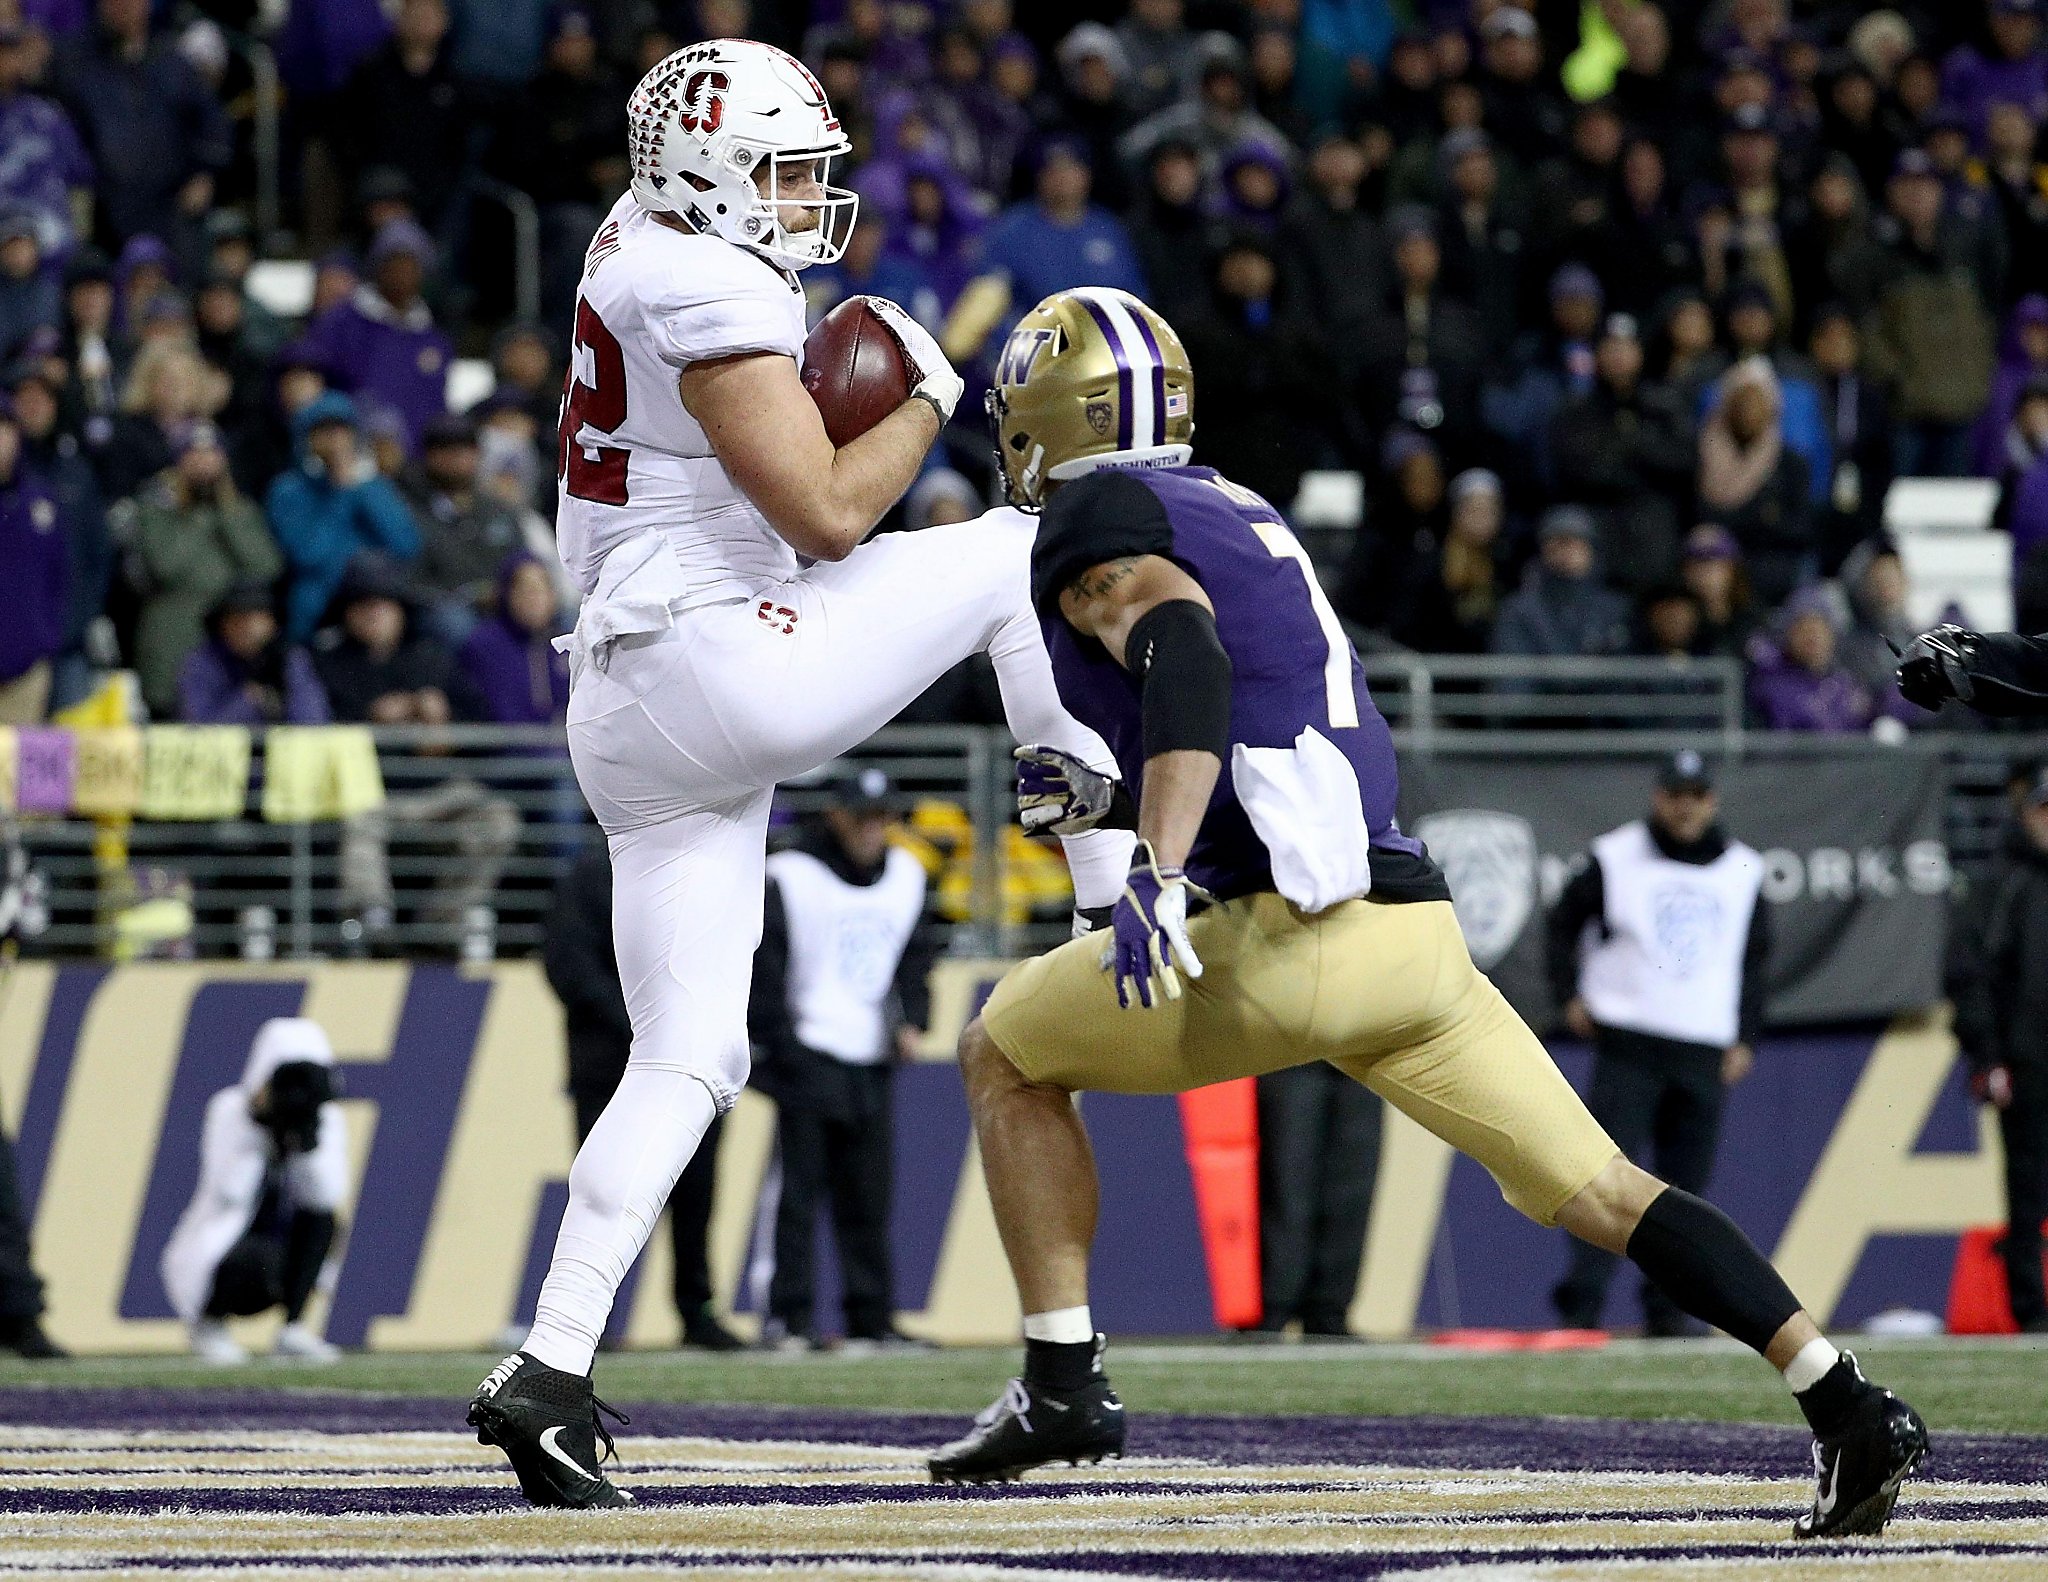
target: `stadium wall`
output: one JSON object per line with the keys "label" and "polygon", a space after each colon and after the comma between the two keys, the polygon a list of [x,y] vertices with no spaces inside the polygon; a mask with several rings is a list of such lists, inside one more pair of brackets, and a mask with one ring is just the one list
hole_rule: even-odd
{"label": "stadium wall", "polygon": [[[468,968],[390,963],[26,965],[12,971],[0,1007],[0,1118],[15,1137],[55,1334],[83,1352],[161,1352],[183,1344],[157,1276],[158,1254],[195,1181],[198,1122],[207,1096],[237,1077],[255,1027],[273,1015],[306,1014],[328,1026],[342,1060],[357,1186],[347,1213],[352,1232],[325,1309],[326,1333],[341,1344],[389,1350],[482,1348],[531,1305],[561,1208],[572,1145],[560,1009],[534,963]],[[1860,1032],[1829,1030],[1765,1041],[1754,1077],[1733,1093],[1715,1192],[1819,1313],[1846,1325],[1894,1304],[1941,1310],[1958,1231],[2000,1218],[1996,1135],[1968,1099],[1941,1013]],[[1518,1219],[1479,1170],[1397,1116],[1389,1127],[1354,1323],[1377,1336],[1443,1324],[1535,1326],[1548,1322],[1546,1292],[1562,1266],[1562,1238]],[[1001,964],[948,960],[938,969],[930,1060],[905,1068],[899,1089],[898,1280],[907,1328],[950,1341],[1009,1340],[1018,1319],[947,1050]],[[1089,1097],[1085,1106],[1106,1181],[1094,1300],[1106,1328],[1134,1334],[1204,1333],[1215,1327],[1178,1106],[1168,1099]],[[726,1130],[712,1238],[714,1280],[729,1301],[744,1283],[756,1205],[772,1159],[773,1106],[749,1092]],[[657,1238],[629,1298],[631,1341],[672,1344],[664,1236]],[[1634,1313],[1633,1281],[1620,1281],[1611,1320]],[[1568,1074],[1584,1078],[1584,1051],[1559,1047]]]}

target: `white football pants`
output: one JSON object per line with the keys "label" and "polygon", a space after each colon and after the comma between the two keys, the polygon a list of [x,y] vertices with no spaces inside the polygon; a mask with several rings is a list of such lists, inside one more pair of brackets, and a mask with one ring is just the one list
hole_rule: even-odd
{"label": "white football pants", "polygon": [[[1105,744],[1061,707],[1027,586],[1033,520],[1002,510],[979,521],[881,537],[743,599],[682,612],[670,629],[613,643],[603,663],[578,655],[567,729],[577,779],[608,838],[614,874],[613,935],[634,1041],[622,1084],[578,1153],[569,1178],[570,1198],[526,1350],[551,1367],[587,1373],[617,1290],[713,1115],[733,1103],[750,1069],[745,1009],[762,922],[766,830],[775,783],[810,772],[864,742],[959,661],[985,649],[996,667],[1009,725],[1020,741],[1059,744],[1106,772],[1114,767]],[[1104,905],[1116,898],[1129,859],[1130,836],[1100,831],[1066,843],[1081,904]]]}

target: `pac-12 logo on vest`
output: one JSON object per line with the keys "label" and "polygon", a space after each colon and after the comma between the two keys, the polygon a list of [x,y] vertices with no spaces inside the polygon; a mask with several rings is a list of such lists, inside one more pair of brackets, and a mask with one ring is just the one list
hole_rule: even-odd
{"label": "pac-12 logo on vest", "polygon": [[1713,893],[1694,886],[1675,884],[1662,887],[1651,897],[1658,951],[1661,961],[1672,975],[1681,979],[1690,978],[1701,963],[1703,955],[1723,927],[1721,902]]}
{"label": "pac-12 logo on vest", "polygon": [[1446,874],[1459,924],[1475,965],[1489,971],[1513,949],[1535,908],[1538,884],[1538,850],[1534,830],[1527,820],[1498,811],[1463,809],[1425,815],[1412,829]]}

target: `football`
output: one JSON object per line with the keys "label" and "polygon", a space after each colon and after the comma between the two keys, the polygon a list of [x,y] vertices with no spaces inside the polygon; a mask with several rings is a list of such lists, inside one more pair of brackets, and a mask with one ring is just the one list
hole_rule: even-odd
{"label": "football", "polygon": [[896,339],[863,296],[853,296],[832,309],[807,336],[801,367],[802,384],[819,408],[829,440],[840,448],[875,426],[908,399],[911,385],[909,370]]}

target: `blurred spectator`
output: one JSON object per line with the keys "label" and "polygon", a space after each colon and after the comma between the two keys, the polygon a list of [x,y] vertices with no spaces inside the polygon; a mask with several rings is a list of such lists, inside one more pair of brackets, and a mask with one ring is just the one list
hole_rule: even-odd
{"label": "blurred spectator", "polygon": [[378,550],[406,561],[419,554],[419,533],[411,514],[390,482],[376,476],[359,434],[355,404],[344,396],[328,392],[300,409],[292,423],[298,464],[272,482],[265,509],[290,571],[285,633],[292,642],[304,641],[319,623],[353,559],[366,551]]}
{"label": "blurred spectator", "polygon": [[367,259],[372,283],[358,287],[347,300],[317,317],[308,327],[306,339],[322,359],[332,381],[339,389],[396,410],[404,419],[410,446],[415,447],[429,420],[445,411],[448,366],[453,356],[453,347],[436,325],[420,290],[434,257],[434,243],[418,225],[402,220],[389,223],[377,234]]}
{"label": "blurred spectator", "polygon": [[247,299],[238,285],[226,275],[209,275],[194,297],[193,308],[197,347],[208,365],[226,380],[227,395],[217,418],[229,435],[231,452],[262,422],[268,382],[268,354],[258,347],[247,323]]}
{"label": "blurred spectator", "polygon": [[1762,283],[1777,314],[1787,317],[1791,303],[1791,282],[1786,250],[1784,196],[1778,181],[1780,142],[1769,106],[1744,102],[1728,115],[1721,130],[1719,183],[1705,199],[1699,234],[1703,276],[1710,289],[1745,278]]}
{"label": "blurred spectator", "polygon": [[1562,151],[1566,143],[1566,109],[1554,75],[1545,71],[1544,47],[1535,16],[1512,5],[1502,5],[1493,10],[1480,25],[1479,83],[1483,97],[1485,125],[1501,144],[1532,165]]}
{"label": "blurred spectator", "polygon": [[480,715],[476,697],[447,648],[418,626],[409,588],[396,564],[378,553],[364,553],[351,560],[333,600],[338,622],[315,650],[315,662],[337,721],[362,723],[439,725]]}
{"label": "blurred spectator", "polygon": [[1398,420],[1433,434],[1453,458],[1462,462],[1475,445],[1471,419],[1478,402],[1480,371],[1487,348],[1478,318],[1466,304],[1447,298],[1441,287],[1441,254],[1433,215],[1419,207],[1404,207],[1389,214],[1386,225],[1393,266],[1386,299],[1359,342],[1360,404],[1366,425],[1375,432]]}
{"label": "blurred spectator", "polygon": [[1894,223],[1884,279],[1876,296],[1865,355],[1872,376],[1889,383],[1895,392],[1896,437],[1895,466],[1901,476],[1962,476],[1968,472],[1970,427],[1987,399],[1992,374],[1994,334],[1989,291],[1976,272],[1978,247],[1971,222],[1946,208],[1941,184],[1924,152],[1909,150],[1901,155],[1888,192]]}
{"label": "blurred spectator", "polygon": [[1779,384],[1768,362],[1755,356],[1731,368],[1719,384],[1720,401],[1702,426],[1699,441],[1699,496],[1704,510],[1729,531],[1740,546],[1755,593],[1766,604],[1776,604],[1817,572],[1818,549],[1805,460],[1783,442]]}
{"label": "blurred spectator", "polygon": [[1827,423],[1832,473],[1823,491],[1820,542],[1822,571],[1832,571],[1852,547],[1880,531],[1884,504],[1892,479],[1893,432],[1889,405],[1882,392],[1861,374],[1861,336],[1855,320],[1844,303],[1823,304],[1813,315],[1810,350],[1817,374],[1821,414]]}
{"label": "blurred spectator", "polygon": [[1840,661],[1841,618],[1833,595],[1817,585],[1797,592],[1780,612],[1775,638],[1756,640],[1749,686],[1750,706],[1757,724],[1764,729],[1824,733],[1851,733],[1865,731],[1877,714],[1872,690]]}
{"label": "blurred spectator", "polygon": [[1641,601],[1635,651],[1645,656],[1675,661],[1689,661],[1698,654],[1703,622],[1702,608],[1696,596],[1681,584],[1664,584],[1647,590]]}
{"label": "blurred spectator", "polygon": [[274,724],[324,725],[332,719],[326,694],[306,648],[284,641],[269,582],[245,580],[229,588],[207,615],[204,640],[186,656],[178,677],[178,718],[190,724],[242,725],[257,730]]}
{"label": "blurred spectator", "polygon": [[69,260],[64,273],[64,314],[62,354],[72,369],[78,400],[87,418],[100,420],[86,436],[89,444],[104,444],[117,405],[120,382],[125,375],[125,344],[113,325],[116,304],[111,262],[95,248],[83,247]]}
{"label": "blurred spectator", "polygon": [[2002,477],[2011,463],[2008,445],[2013,419],[2023,391],[2035,380],[2048,375],[2048,297],[2036,291],[2020,299],[2008,317],[1988,400],[1974,430],[1974,472],[1981,477]]}
{"label": "blurred spectator", "polygon": [[232,151],[227,119],[204,81],[167,38],[151,36],[149,0],[97,0],[95,27],[60,48],[52,72],[57,95],[74,118],[95,166],[96,219],[100,234],[115,244],[139,233],[175,236],[196,222],[213,202],[215,179],[228,163]]}
{"label": "blurred spectator", "polygon": [[1745,277],[1730,288],[1725,300],[1730,355],[1737,364],[1753,357],[1766,361],[1778,380],[1779,428],[1785,445],[1806,460],[1808,481],[1817,502],[1823,498],[1832,472],[1827,425],[1821,410],[1819,392],[1804,359],[1782,343],[1783,320],[1776,297],[1762,281]]}
{"label": "blurred spectator", "polygon": [[1788,240],[1787,261],[1797,311],[1811,334],[1814,311],[1823,303],[1841,301],[1858,318],[1872,307],[1886,264],[1859,172],[1846,153],[1828,154],[1813,178]]}
{"label": "blurred spectator", "polygon": [[1277,226],[1288,199],[1291,183],[1287,158],[1281,152],[1259,143],[1241,145],[1226,156],[1219,170],[1219,207],[1226,220],[1236,227],[1270,234]]}
{"label": "blurred spectator", "polygon": [[229,282],[241,295],[244,332],[250,346],[261,358],[273,357],[291,336],[286,321],[251,295],[248,281],[257,257],[253,229],[247,218],[235,210],[217,209],[208,215],[206,226],[208,242],[205,278]]}
{"label": "blurred spectator", "polygon": [[964,292],[947,327],[946,343],[955,360],[964,360],[978,351],[991,333],[1052,292],[1082,285],[1111,286],[1142,296],[1146,286],[1129,233],[1115,216],[1089,203],[1092,176],[1082,148],[1071,140],[1054,139],[1041,149],[1035,200],[1013,205],[992,225],[985,242],[986,273]]}
{"label": "blurred spectator", "polygon": [[476,424],[466,416],[447,415],[432,420],[424,433],[419,464],[408,470],[402,489],[419,525],[420,552],[410,570],[411,586],[430,607],[428,622],[443,640],[456,646],[466,639],[492,598],[507,556],[520,547],[521,529],[516,513],[478,487],[480,456]]}
{"label": "blurred spectator", "polygon": [[517,321],[499,332],[492,345],[492,363],[496,382],[494,397],[514,399],[541,429],[551,430],[556,423],[562,388],[562,372],[556,360],[556,340],[542,324]]}
{"label": "blurred spectator", "polygon": [[1115,33],[1097,21],[1078,23],[1060,43],[1057,53],[1063,90],[1060,101],[1060,130],[1080,141],[1094,170],[1099,173],[1098,196],[1106,203],[1121,204],[1125,188],[1117,145],[1136,117],[1131,92],[1129,59]]}
{"label": "blurred spectator", "polygon": [[1906,647],[1921,629],[1908,612],[1906,574],[1896,546],[1885,538],[1870,538],[1857,545],[1840,567],[1839,583],[1846,598],[1849,618],[1838,645],[1840,664],[1866,686],[1881,712],[1909,722],[1925,722],[1933,716],[1906,703],[1896,688],[1897,651]]}
{"label": "blurred spectator", "polygon": [[117,500],[135,494],[145,482],[172,465],[192,424],[212,417],[225,402],[228,383],[185,342],[164,338],[143,349],[134,360],[121,401],[122,411],[100,461],[107,496]]}
{"label": "blurred spectator", "polygon": [[[1568,234],[1561,247],[1575,246],[1595,263],[1601,278],[1611,285],[1611,306],[1645,317],[1657,311],[1671,293],[1692,285],[1699,276],[1695,242],[1671,188],[1664,151],[1646,137],[1631,138],[1620,156],[1617,192],[1601,204],[1602,222],[1580,241]],[[1582,212],[1592,212],[1591,200],[1582,194],[1577,198]],[[1569,185],[1564,196],[1574,195]]]}
{"label": "blurred spectator", "polygon": [[353,190],[371,170],[397,170],[407,177],[418,212],[429,225],[440,223],[454,198],[476,139],[478,107],[474,97],[455,71],[450,51],[447,0],[402,0],[396,8],[390,37],[355,68],[341,94],[334,123],[343,172]]}
{"label": "blurred spectator", "polygon": [[115,555],[99,484],[77,433],[67,424],[61,389],[47,361],[29,361],[7,372],[4,396],[11,395],[16,424],[22,435],[23,463],[49,490],[56,501],[68,546],[68,591],[63,643],[54,667],[51,708],[64,708],[90,691],[92,667],[86,656],[88,634],[105,611]]}
{"label": "blurred spectator", "polygon": [[1284,508],[1291,504],[1304,471],[1317,463],[1331,405],[1331,369],[1313,325],[1277,294],[1278,275],[1269,239],[1248,231],[1232,237],[1216,257],[1207,305],[1178,325],[1192,366],[1204,370],[1204,422],[1199,444],[1202,461]]}
{"label": "blurred spectator", "polygon": [[1989,50],[1980,49],[1975,42],[1960,43],[1942,63],[1941,101],[1961,114],[1974,142],[1982,143],[1994,104],[2011,104],[2023,107],[2037,123],[2048,116],[2048,57],[2041,52],[2041,0],[1987,0]]}
{"label": "blurred spectator", "polygon": [[[1305,178],[1280,226],[1277,254],[1281,272],[1281,291],[1322,330],[1327,351],[1347,376],[1355,373],[1358,343],[1372,317],[1380,311],[1388,290],[1381,229],[1360,199],[1367,170],[1365,155],[1356,140],[1336,133],[1322,137],[1310,153]],[[1161,291],[1160,276],[1147,266],[1155,295]]]}
{"label": "blurred spectator", "polygon": [[1380,487],[1368,516],[1369,528],[1356,534],[1335,593],[1336,606],[1355,622],[1379,630],[1389,630],[1404,614],[1399,599],[1408,587],[1426,574],[1418,564],[1433,560],[1444,533],[1447,492],[1444,460],[1436,443],[1415,429],[1403,423],[1388,430],[1378,456]]}
{"label": "blurred spectator", "polygon": [[1557,418],[1552,445],[1559,492],[1590,507],[1600,524],[1602,560],[1611,581],[1637,594],[1670,580],[1678,572],[1681,508],[1691,502],[1696,448],[1689,417],[1674,392],[1643,376],[1644,354],[1636,321],[1628,314],[1609,315],[1595,350],[1595,382],[1590,390],[1567,399]]}
{"label": "blurred spectator", "polygon": [[2015,103],[1993,104],[1984,158],[1971,166],[1971,180],[1987,190],[2005,234],[2009,256],[2007,274],[2010,290],[2021,290],[2048,278],[2048,163],[2038,157],[2039,115]]}
{"label": "blurred spectator", "polygon": [[349,301],[362,283],[360,260],[348,248],[334,248],[315,259],[315,274],[311,313],[311,320],[317,322],[334,309]]}
{"label": "blurred spectator", "polygon": [[1703,656],[1743,658],[1756,623],[1753,601],[1738,544],[1725,528],[1711,522],[1697,525],[1686,539],[1681,566],[1681,582],[1700,604],[1701,622],[1695,651]]}
{"label": "blurred spectator", "polygon": [[1590,515],[1580,506],[1562,505],[1547,510],[1539,526],[1539,555],[1529,568],[1521,588],[1502,602],[1491,645],[1496,654],[1541,657],[1599,657],[1626,653],[1630,643],[1631,613],[1628,601],[1601,581],[1597,574],[1596,527]]}
{"label": "blurred spectator", "polygon": [[34,211],[17,204],[0,212],[0,363],[13,359],[38,329],[57,330],[63,318],[58,277],[46,264],[39,239],[40,223]]}
{"label": "blurred spectator", "polygon": [[[1661,153],[1653,143],[1629,144],[1625,122],[1611,99],[1602,98],[1576,106],[1571,116],[1568,145],[1561,155],[1545,161],[1536,169],[1530,205],[1532,241],[1537,253],[1530,267],[1552,269],[1572,257],[1592,262],[1617,293],[1625,272],[1612,268],[1608,239],[1620,223],[1662,209],[1663,166]],[[1653,277],[1630,281],[1636,293],[1630,310],[1646,310],[1663,288]],[[1645,162],[1632,189],[1626,179],[1625,153],[1637,146],[1647,147],[1654,166]],[[1654,254],[1629,260],[1636,271],[1662,262]]]}
{"label": "blurred spectator", "polygon": [[2012,536],[2016,613],[2021,629],[2034,630],[2024,623],[2048,616],[2048,374],[2038,376],[2023,392],[2009,430],[2006,472],[1994,523]]}
{"label": "blurred spectator", "polygon": [[1143,116],[1170,104],[1195,80],[1199,43],[1184,25],[1183,0],[1133,0],[1128,14],[1115,30],[1114,40],[1123,57],[1121,75],[1127,79],[1127,96],[1132,116]]}
{"label": "blurred spectator", "polygon": [[[541,954],[546,975],[564,1009],[567,1038],[567,1086],[572,1102],[579,1146],[614,1095],[627,1067],[633,1030],[620,981],[613,936],[611,864],[604,840],[588,840],[558,881],[546,921]],[[713,1199],[722,1115],[714,1117],[669,1195],[668,1211],[673,1257],[673,1294],[683,1326],[682,1344],[717,1351],[737,1350],[742,1344],[714,1315],[707,1255],[707,1230]]]}
{"label": "blurred spectator", "polygon": [[1551,443],[1558,414],[1567,399],[1590,392],[1595,382],[1594,339],[1600,327],[1604,294],[1598,279],[1586,265],[1574,261],[1559,268],[1549,283],[1549,322],[1546,328],[1526,334],[1516,348],[1507,376],[1487,384],[1483,408],[1488,428],[1509,447],[1527,473],[1524,481],[1547,491],[1555,485]]}
{"label": "blurred spectator", "polygon": [[1254,25],[1249,45],[1248,62],[1254,111],[1281,132],[1288,145],[1297,150],[1309,147],[1320,124],[1333,119],[1337,106],[1331,103],[1320,117],[1310,106],[1311,91],[1300,75],[1300,46],[1295,32],[1287,25],[1266,21]]}
{"label": "blurred spectator", "polygon": [[132,575],[141,607],[134,640],[134,663],[145,702],[156,719],[170,719],[178,714],[180,675],[188,655],[202,642],[207,615],[234,584],[251,581],[268,587],[284,570],[284,561],[259,509],[236,490],[219,433],[211,423],[198,422],[185,432],[176,462],[149,485],[137,502]]}
{"label": "blurred spectator", "polygon": [[[1250,107],[1251,82],[1242,47],[1226,33],[1205,33],[1198,43],[1199,68],[1193,98],[1170,104],[1139,121],[1123,139],[1118,150],[1129,165],[1141,166],[1158,143],[1169,138],[1189,142],[1212,172],[1234,151],[1257,143],[1286,158],[1289,146],[1283,134]],[[1139,0],[1139,4],[1172,3],[1178,10],[1178,0]]]}
{"label": "blurred spectator", "polygon": [[1418,535],[1406,577],[1392,605],[1389,635],[1406,646],[1426,653],[1479,654],[1490,650],[1494,622],[1502,596],[1501,544],[1505,501],[1499,478],[1489,470],[1473,468],[1459,474],[1450,482],[1448,526],[1439,534]]}
{"label": "blurred spectator", "polygon": [[1298,1321],[1304,1338],[1341,1338],[1350,1334],[1348,1311],[1357,1292],[1379,1163],[1383,1110],[1379,1095],[1326,1062],[1316,1061],[1257,1077],[1259,1247],[1262,1307],[1258,1331],[1276,1335]]}
{"label": "blurred spectator", "polygon": [[499,173],[534,199],[541,211],[544,309],[552,323],[571,315],[586,249],[605,212],[627,183],[625,89],[602,67],[592,15],[578,4],[560,4],[550,12],[544,68],[508,108],[494,141],[493,161]]}
{"label": "blurred spectator", "polygon": [[144,233],[130,236],[121,247],[114,266],[118,301],[116,322],[131,337],[139,337],[151,304],[160,296],[175,291],[178,272],[174,251],[159,235]]}
{"label": "blurred spectator", "polygon": [[1663,381],[1679,396],[1685,410],[1694,414],[1706,408],[1710,389],[1726,371],[1730,360],[1717,341],[1713,316],[1702,293],[1692,289],[1678,289],[1666,295],[1657,308],[1655,339],[1659,349]]}
{"label": "blurred spectator", "polygon": [[28,90],[35,77],[29,29],[18,20],[0,20],[0,147],[8,152],[0,168],[0,207],[26,209],[35,219],[39,246],[46,257],[62,259],[79,241],[80,216],[90,212],[94,171],[70,118],[54,101]]}
{"label": "blurred spectator", "polygon": [[0,625],[0,725],[34,725],[43,722],[50,697],[53,661],[62,649],[68,610],[70,548],[56,500],[42,482],[26,471],[22,435],[10,400],[0,397],[0,565],[7,567],[10,619]]}
{"label": "blurred spectator", "polygon": [[264,400],[241,431],[230,435],[231,459],[238,484],[247,492],[260,497],[279,474],[294,465],[293,422],[299,412],[328,390],[323,360],[306,342],[297,339],[282,346],[267,365],[261,386]]}
{"label": "blurred spectator", "polygon": [[1448,134],[1439,145],[1438,158],[1444,189],[1438,232],[1443,250],[1445,290],[1467,302],[1478,316],[1484,333],[1491,344],[1506,344],[1515,333],[1522,289],[1521,276],[1532,241],[1530,224],[1520,205],[1503,197],[1494,146],[1483,130],[1467,127]]}
{"label": "blurred spectator", "polygon": [[487,721],[509,725],[560,724],[565,716],[569,686],[568,658],[554,649],[551,641],[562,629],[555,582],[539,558],[521,550],[506,556],[498,574],[495,611],[476,625],[460,651],[459,659]]}

